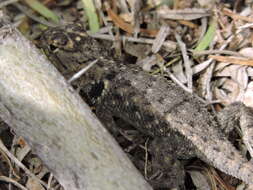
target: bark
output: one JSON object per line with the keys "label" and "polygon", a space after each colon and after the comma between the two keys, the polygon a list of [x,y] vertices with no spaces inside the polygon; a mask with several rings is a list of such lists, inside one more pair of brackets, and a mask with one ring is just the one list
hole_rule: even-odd
{"label": "bark", "polygon": [[65,80],[60,74],[36,48],[15,29],[5,26],[0,29],[0,117],[19,135],[24,137],[32,148],[48,167],[66,190],[125,190],[129,189],[134,190],[146,190],[151,188],[135,168],[114,140],[97,119],[80,97]]}

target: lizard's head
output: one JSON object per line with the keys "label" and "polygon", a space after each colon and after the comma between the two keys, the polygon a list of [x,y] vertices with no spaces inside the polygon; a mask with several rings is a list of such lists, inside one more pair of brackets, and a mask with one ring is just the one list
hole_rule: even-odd
{"label": "lizard's head", "polygon": [[80,70],[80,66],[84,66],[91,61],[93,61],[102,57],[111,59],[113,56],[111,49],[111,43],[94,39],[87,34],[84,28],[81,24],[67,24],[69,25],[60,26],[49,29],[42,34],[40,42],[41,46],[45,53],[52,63],[56,66],[58,70],[63,71],[65,70],[69,71],[76,71]]}
{"label": "lizard's head", "polygon": [[70,24],[68,25],[51,28],[44,32],[42,36],[40,41],[41,45],[40,45],[44,52],[52,63],[65,77],[69,79],[74,74],[79,71],[92,61],[98,59],[98,62],[88,71],[80,78],[72,84],[79,87],[82,86],[81,90],[84,91],[84,94],[88,94],[89,98],[94,102],[100,97],[103,91],[104,87],[104,83],[101,79],[111,70],[106,67],[110,67],[110,61],[113,57],[113,54],[111,50],[111,43],[104,41],[100,41],[92,38],[85,32],[84,27],[80,24]]}
{"label": "lizard's head", "polygon": [[85,64],[92,59],[96,59],[91,57],[88,53],[85,53],[84,49],[87,45],[90,39],[81,24],[71,24],[67,25],[50,28],[43,33],[40,40],[40,46],[48,58],[61,73],[70,73],[77,72],[83,64]]}
{"label": "lizard's head", "polygon": [[59,50],[57,49],[62,49],[66,51],[77,51],[84,42],[82,41],[88,36],[84,29],[84,27],[80,24],[70,24],[68,25],[51,28],[45,31],[41,37],[42,48],[47,49],[48,49],[53,52]]}

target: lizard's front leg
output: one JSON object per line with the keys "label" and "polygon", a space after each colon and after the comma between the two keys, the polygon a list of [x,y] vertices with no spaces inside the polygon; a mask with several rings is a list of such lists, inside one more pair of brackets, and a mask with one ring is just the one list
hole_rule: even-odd
{"label": "lizard's front leg", "polygon": [[[182,143],[186,141],[183,139],[182,135],[176,135],[172,132],[171,136],[151,135],[154,134],[147,131],[139,130],[140,129],[149,128],[145,125],[149,125],[155,121],[151,120],[150,112],[149,114],[141,109],[145,108],[145,104],[141,104],[141,101],[135,101],[139,99],[137,94],[131,93],[130,89],[127,90],[128,94],[132,94],[132,96],[122,95],[120,93],[122,89],[114,87],[118,90],[110,90],[104,93],[102,97],[96,107],[96,111],[97,115],[101,120],[102,122],[113,135],[117,134],[118,129],[113,120],[113,116],[120,118],[129,124],[133,126],[141,132],[153,139],[149,151],[152,156],[152,173],[148,180],[153,187],[160,188],[178,188],[178,187],[182,190],[184,189],[184,182],[185,174],[183,166],[177,157],[183,158],[185,155],[185,158],[189,158],[189,154],[193,153],[193,151],[189,152],[190,148],[185,142],[182,147]],[[158,177],[153,175],[154,173],[158,174]]]}
{"label": "lizard's front leg", "polygon": [[184,167],[182,163],[178,158],[185,159],[193,156],[196,154],[192,151],[188,151],[191,149],[188,145],[183,143],[182,137],[175,135],[163,137],[157,137],[151,142],[150,150],[152,157],[153,174],[157,172],[163,175],[159,178],[154,180],[155,179],[149,181],[153,186],[157,186],[161,188],[179,188],[180,190],[185,188],[184,184],[185,180],[185,172]]}

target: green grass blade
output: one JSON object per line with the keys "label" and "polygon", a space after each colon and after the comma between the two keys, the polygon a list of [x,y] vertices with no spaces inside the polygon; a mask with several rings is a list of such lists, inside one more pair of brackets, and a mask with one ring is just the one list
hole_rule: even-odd
{"label": "green grass blade", "polygon": [[99,29],[99,24],[98,17],[96,13],[96,9],[95,8],[92,0],[82,0],[84,6],[85,12],[88,18],[89,26],[90,29],[92,33],[94,33],[98,31]]}
{"label": "green grass blade", "polygon": [[202,39],[194,50],[197,51],[202,51],[208,48],[210,44],[213,40],[215,36],[216,32],[217,23],[216,19],[213,19],[210,24],[208,29],[206,33]]}
{"label": "green grass blade", "polygon": [[59,19],[57,15],[56,15],[50,10],[38,1],[36,0],[24,0],[29,7],[30,7],[44,17],[52,20],[53,22],[58,23],[59,23]]}

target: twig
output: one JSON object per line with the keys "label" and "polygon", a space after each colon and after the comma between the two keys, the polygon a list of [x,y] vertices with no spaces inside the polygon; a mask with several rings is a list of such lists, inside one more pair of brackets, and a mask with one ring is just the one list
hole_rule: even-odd
{"label": "twig", "polygon": [[12,179],[8,177],[4,176],[0,176],[0,181],[5,181],[3,182],[11,183],[23,190],[28,190],[28,189],[19,183]]}
{"label": "twig", "polygon": [[50,173],[48,181],[47,188],[50,188],[52,181],[53,177],[52,173]]}
{"label": "twig", "polygon": [[97,63],[98,59],[95,60],[90,63],[89,64],[89,65],[79,71],[72,76],[68,81],[70,83],[74,81],[80,77],[82,75],[96,63]]}
{"label": "twig", "polygon": [[118,1],[120,5],[120,10],[125,13],[128,13],[129,15],[129,12],[127,4],[125,0],[118,0]]}
{"label": "twig", "polygon": [[174,82],[178,85],[184,90],[188,93],[192,94],[193,96],[197,98],[197,99],[203,103],[207,104],[207,102],[205,100],[194,93],[192,93],[192,90],[187,88],[187,87],[176,78],[175,75],[173,75],[167,68],[166,71],[165,71],[172,81]]}
{"label": "twig", "polygon": [[14,169],[11,163],[11,162],[5,152],[0,148],[0,152],[5,160],[6,161],[7,161],[8,166],[9,164],[10,170],[10,174],[12,174],[18,179],[20,179],[20,177],[16,174]]}
{"label": "twig", "polygon": [[192,92],[192,76],[193,74],[191,66],[191,62],[188,55],[187,56],[186,46],[184,42],[182,41],[180,36],[176,33],[175,32],[175,36],[183,56],[184,64],[186,71],[188,85],[188,89]]}
{"label": "twig", "polygon": [[[123,40],[130,42],[136,42],[149,44],[153,44],[154,40],[155,39],[141,38],[137,38],[125,36],[122,36],[122,40],[125,41]],[[90,36],[98,39],[101,39],[113,41],[116,40],[109,35],[105,34],[99,34],[95,33],[97,34],[90,34]],[[177,46],[175,42],[173,41],[165,41],[163,44],[163,46],[169,50],[175,50]]]}
{"label": "twig", "polygon": [[144,147],[145,151],[145,160],[144,175],[145,179],[147,179],[147,172],[148,158],[148,150],[147,145],[148,147],[149,138],[148,138],[145,143],[145,149]]}
{"label": "twig", "polygon": [[[244,30],[244,29],[249,28],[253,26],[253,23],[248,23],[250,24],[246,24],[240,27],[238,27],[237,32],[236,30],[235,34],[230,35],[230,36],[225,42],[219,49],[220,51],[225,49],[230,42],[232,41],[235,36]],[[211,64],[214,59],[213,58],[209,58],[209,59],[203,62],[203,65],[204,63],[207,68],[210,64]],[[198,72],[200,70],[196,69],[199,68],[198,65],[196,66],[192,69],[196,71],[194,73]]]}
{"label": "twig", "polygon": [[[13,161],[14,161],[16,165],[17,165],[24,170],[26,174],[34,179],[45,187],[47,187],[47,184],[41,180],[36,177],[36,175],[34,175],[34,174],[30,172],[30,170],[25,167],[27,166],[25,166],[10,152],[9,151],[5,146],[1,140],[0,141],[0,149]],[[50,189],[52,190],[52,188]],[[25,190],[27,190],[26,188]]]}
{"label": "twig", "polygon": [[166,37],[167,37],[170,31],[170,27],[164,24],[165,25],[162,25],[154,41],[153,40],[152,51],[153,53],[157,53],[160,49],[165,41]]}
{"label": "twig", "polygon": [[184,90],[189,93],[192,93],[192,90],[187,87],[177,79],[175,75],[174,75],[167,69],[166,68],[166,72],[170,78]]}
{"label": "twig", "polygon": [[206,82],[205,87],[206,85],[206,93],[207,93],[206,97],[208,98],[205,98],[209,101],[213,100],[212,99],[211,92],[211,85],[210,87],[212,75],[215,65],[216,64],[211,64],[210,67],[208,67],[206,74],[207,76],[205,82]]}
{"label": "twig", "polygon": [[5,1],[0,3],[0,9],[10,4],[18,2],[20,0],[7,0]]}

